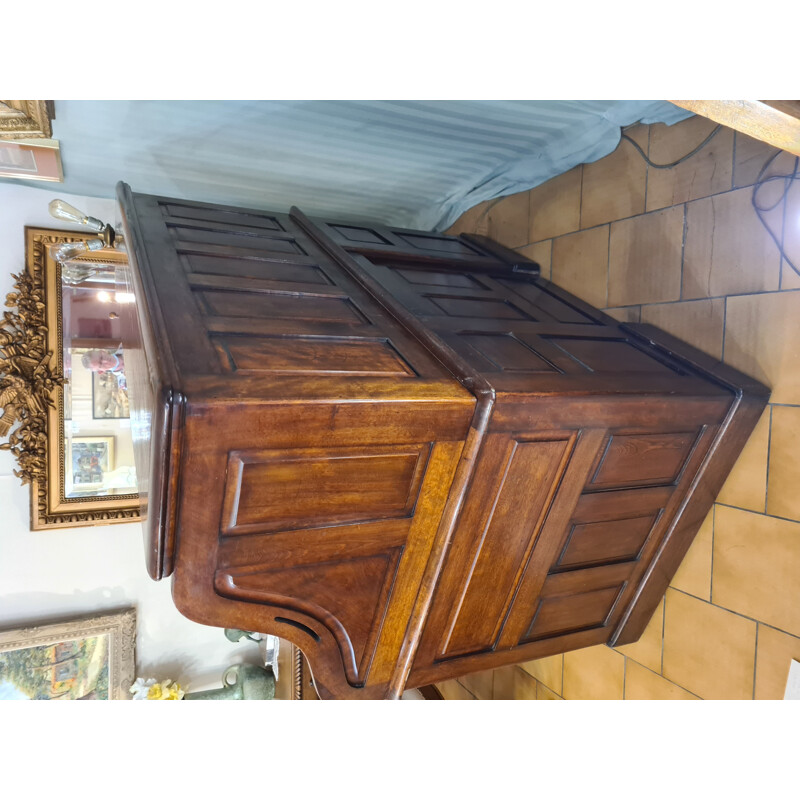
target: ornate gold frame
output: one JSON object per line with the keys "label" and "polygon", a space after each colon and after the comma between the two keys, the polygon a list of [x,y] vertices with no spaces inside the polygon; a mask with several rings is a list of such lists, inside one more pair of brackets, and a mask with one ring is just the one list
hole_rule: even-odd
{"label": "ornate gold frame", "polygon": [[39,646],[44,646],[74,639],[108,635],[110,642],[109,669],[109,700],[122,700],[131,698],[129,690],[135,679],[135,660],[136,614],[133,608],[117,612],[113,612],[51,624],[0,631],[0,652],[5,652]]}
{"label": "ornate gold frame", "polygon": [[[8,441],[0,444],[0,449],[10,450],[17,458],[19,469],[14,472],[24,484],[31,484],[31,529],[36,530],[137,521],[140,517],[138,494],[120,495],[105,500],[65,497],[64,466],[63,360],[61,276],[60,265],[50,256],[50,246],[64,242],[77,241],[87,237],[63,231],[26,227],[26,272],[15,276],[14,290],[7,297],[6,306],[16,310],[5,311],[0,329],[0,408],[4,412],[0,420],[0,438],[8,436]],[[125,262],[125,256],[118,251],[103,250],[90,253],[79,260],[88,263]]]}
{"label": "ornate gold frame", "polygon": [[0,139],[18,139],[51,138],[52,134],[51,120],[54,116],[52,101],[34,100],[0,100]]}

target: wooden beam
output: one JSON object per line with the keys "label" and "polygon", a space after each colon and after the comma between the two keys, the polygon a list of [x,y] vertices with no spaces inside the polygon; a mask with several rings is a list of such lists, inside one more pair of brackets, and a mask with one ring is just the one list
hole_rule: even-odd
{"label": "wooden beam", "polygon": [[722,124],[800,157],[800,104],[796,101],[712,100],[671,100],[675,105]]}

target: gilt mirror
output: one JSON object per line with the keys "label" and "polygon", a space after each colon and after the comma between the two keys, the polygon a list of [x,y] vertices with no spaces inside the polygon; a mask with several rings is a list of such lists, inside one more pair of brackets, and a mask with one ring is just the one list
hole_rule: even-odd
{"label": "gilt mirror", "polygon": [[119,306],[134,299],[116,288],[116,273],[126,262],[124,252],[107,248],[92,251],[70,261],[63,273],[51,250],[61,243],[87,240],[87,236],[51,229],[26,228],[26,271],[15,277],[15,289],[8,297],[0,337],[0,438],[9,437],[0,447],[13,451],[19,465],[16,475],[31,486],[31,529],[66,527],[134,521],[140,517],[124,362],[120,337]]}

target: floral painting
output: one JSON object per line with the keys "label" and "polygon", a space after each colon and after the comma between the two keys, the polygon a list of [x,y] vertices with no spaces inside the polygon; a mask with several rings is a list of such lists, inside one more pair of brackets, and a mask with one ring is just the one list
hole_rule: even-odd
{"label": "floral painting", "polygon": [[0,632],[0,700],[95,700],[128,699],[134,671],[135,612],[130,609],[120,612],[54,624]]}
{"label": "floral painting", "polygon": [[81,699],[109,700],[109,649],[107,635],[89,638],[67,641],[51,645],[26,648],[0,653],[0,699],[70,700]]}

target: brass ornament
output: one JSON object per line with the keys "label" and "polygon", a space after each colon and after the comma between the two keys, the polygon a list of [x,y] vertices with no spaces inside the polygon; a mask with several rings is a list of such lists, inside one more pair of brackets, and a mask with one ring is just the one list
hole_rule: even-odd
{"label": "brass ornament", "polygon": [[0,100],[0,139],[20,139],[51,138],[52,134],[51,120],[53,116],[52,109],[48,101],[36,100]]}
{"label": "brass ornament", "polygon": [[54,408],[53,396],[56,389],[63,386],[64,378],[51,369],[52,355],[47,349],[47,327],[42,276],[28,273],[14,276],[14,290],[7,295],[5,306],[17,310],[4,312],[0,337],[0,437],[9,439],[0,445],[0,449],[12,451],[20,467],[14,472],[24,485],[45,478],[47,445],[47,408]]}

